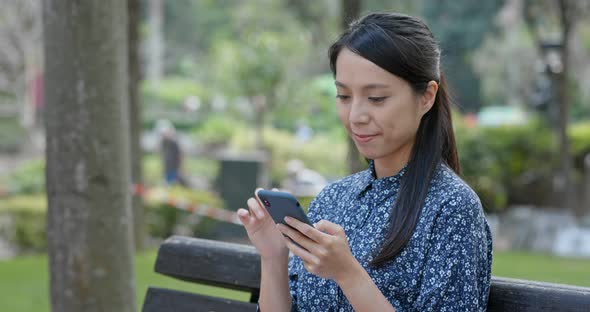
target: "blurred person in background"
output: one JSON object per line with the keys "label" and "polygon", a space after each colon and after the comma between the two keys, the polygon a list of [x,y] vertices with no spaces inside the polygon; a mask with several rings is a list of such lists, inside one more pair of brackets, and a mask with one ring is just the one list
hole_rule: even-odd
{"label": "blurred person in background", "polygon": [[478,196],[458,175],[460,170],[451,118],[451,105],[440,63],[441,51],[430,30],[421,20],[404,14],[374,13],[354,22],[329,49],[330,63],[337,89],[336,105],[340,119],[360,152],[369,162],[369,168],[328,185],[310,204],[308,216],[314,226],[286,218],[286,224],[276,225],[261,204],[253,197],[248,200],[248,209],[239,209],[238,214],[261,258],[261,283],[259,305],[261,311],[486,311],[491,280],[492,246],[491,234]]}
{"label": "blurred person in background", "polygon": [[179,184],[183,186],[187,186],[187,184],[181,173],[182,162],[183,158],[182,151],[177,139],[176,130],[173,124],[168,120],[158,120],[156,124],[156,130],[160,137],[160,151],[162,162],[165,183],[170,186],[170,185]]}

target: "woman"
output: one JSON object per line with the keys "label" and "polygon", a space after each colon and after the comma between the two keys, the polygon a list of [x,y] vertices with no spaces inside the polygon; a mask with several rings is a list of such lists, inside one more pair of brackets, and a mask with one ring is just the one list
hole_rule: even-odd
{"label": "woman", "polygon": [[[239,209],[238,214],[261,257],[261,289],[259,307],[263,311],[485,311],[489,292],[492,256],[491,236],[478,196],[458,177],[459,165],[452,126],[450,105],[445,82],[440,69],[440,50],[427,26],[420,19],[400,14],[374,13],[354,23],[330,48],[329,55],[337,89],[337,104],[339,117],[361,154],[369,160],[369,169],[347,177],[326,187],[309,206],[309,219],[315,223],[313,227],[294,220],[286,220],[290,226],[275,225],[261,205],[253,198],[248,199],[249,210]],[[289,250],[295,255],[289,261]]]}

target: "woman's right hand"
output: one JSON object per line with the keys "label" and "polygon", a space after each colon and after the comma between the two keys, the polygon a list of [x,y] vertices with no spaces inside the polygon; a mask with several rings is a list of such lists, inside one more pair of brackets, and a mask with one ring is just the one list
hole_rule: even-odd
{"label": "woman's right hand", "polygon": [[249,210],[241,208],[237,211],[238,216],[241,222],[244,226],[246,230],[250,240],[257,250],[263,259],[287,258],[289,252],[284,241],[283,235],[276,227],[275,222],[258,200],[254,198],[249,198],[247,202]]}

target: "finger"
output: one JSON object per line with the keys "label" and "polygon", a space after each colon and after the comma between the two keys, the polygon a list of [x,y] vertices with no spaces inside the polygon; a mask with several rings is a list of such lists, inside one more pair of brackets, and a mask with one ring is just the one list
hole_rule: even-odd
{"label": "finger", "polygon": [[340,235],[344,233],[342,227],[336,224],[326,220],[320,220],[319,222],[315,224],[315,229],[316,229],[324,233],[331,235]]}
{"label": "finger", "polygon": [[265,216],[265,214],[262,207],[261,207],[259,202],[255,199],[253,198],[249,198],[247,202],[247,204],[249,208],[258,219],[263,219]]}
{"label": "finger", "polygon": [[239,218],[242,223],[242,224],[246,225],[245,222],[246,220],[246,222],[251,218],[250,213],[248,210],[241,208],[239,210],[238,208],[237,214]]}
{"label": "finger", "polygon": [[319,247],[318,244],[302,234],[298,231],[290,227],[283,224],[277,224],[277,229],[287,237],[287,241],[289,238],[313,254],[318,254]]}
{"label": "finger", "polygon": [[243,208],[239,208],[241,209],[238,209],[237,214],[241,223],[248,229],[253,223],[257,221],[256,217],[252,215],[249,211]]}
{"label": "finger", "polygon": [[298,246],[293,242],[288,239],[285,239],[285,242],[288,249],[295,255],[299,257],[305,262],[315,264],[319,263],[319,259],[311,253],[303,248],[299,246]]}
{"label": "finger", "polygon": [[310,239],[318,243],[322,243],[326,240],[326,235],[317,229],[311,226],[296,219],[289,217],[285,217],[285,222],[292,227]]}

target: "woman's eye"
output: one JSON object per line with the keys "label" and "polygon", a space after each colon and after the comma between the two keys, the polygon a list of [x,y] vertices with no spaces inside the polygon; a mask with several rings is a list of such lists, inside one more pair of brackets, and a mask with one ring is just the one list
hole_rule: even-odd
{"label": "woman's eye", "polygon": [[340,95],[336,95],[336,98],[340,100],[346,100],[350,98],[350,96],[346,95],[342,95],[338,94]]}
{"label": "woman's eye", "polygon": [[372,102],[376,103],[380,103],[384,101],[387,97],[369,97],[368,99]]}

